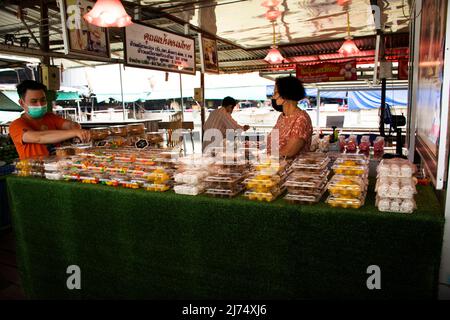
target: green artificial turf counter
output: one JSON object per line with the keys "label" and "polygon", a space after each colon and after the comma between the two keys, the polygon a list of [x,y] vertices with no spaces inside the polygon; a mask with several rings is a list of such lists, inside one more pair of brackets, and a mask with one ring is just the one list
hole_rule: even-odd
{"label": "green artificial turf counter", "polygon": [[[333,208],[322,202],[316,205],[294,205],[280,199],[270,203],[255,202],[242,197],[230,199],[177,195],[171,191],[160,193],[70,182],[10,176],[7,180],[17,244],[17,253],[22,282],[27,295],[32,298],[123,298],[178,299],[293,299],[336,298],[377,299],[400,298],[436,298],[444,220],[442,210],[431,187],[418,187],[419,192],[416,198],[418,209],[412,214],[380,213],[374,205],[375,194],[370,189],[364,206],[359,209]],[[66,285],[68,265],[78,265],[81,270],[81,290],[68,290]],[[367,269],[372,264],[381,268],[381,290],[369,290],[366,285]]]}

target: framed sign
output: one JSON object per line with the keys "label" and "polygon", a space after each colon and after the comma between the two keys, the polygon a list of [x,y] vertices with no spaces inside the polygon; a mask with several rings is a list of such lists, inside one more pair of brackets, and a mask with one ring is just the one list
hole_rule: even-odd
{"label": "framed sign", "polygon": [[296,70],[296,75],[298,79],[305,83],[325,82],[332,81],[352,81],[357,80],[356,64],[356,60],[340,63],[321,63],[313,65],[297,65]]}
{"label": "framed sign", "polygon": [[199,33],[199,38],[200,52],[202,72],[207,73],[219,73],[219,66],[218,59],[217,44],[216,40],[212,39],[206,37]]}
{"label": "framed sign", "polygon": [[124,42],[125,64],[131,67],[146,68],[166,71],[170,72],[183,73],[195,75],[196,70],[195,49],[195,40],[189,37],[183,36],[163,30],[134,22],[134,24],[125,28]]}
{"label": "framed sign", "polygon": [[84,20],[83,15],[90,11],[93,7],[96,1],[82,0],[59,0],[59,4],[62,24],[63,36],[65,50],[65,54],[74,53],[90,56],[110,57],[109,42],[109,37],[107,29],[90,24]]}

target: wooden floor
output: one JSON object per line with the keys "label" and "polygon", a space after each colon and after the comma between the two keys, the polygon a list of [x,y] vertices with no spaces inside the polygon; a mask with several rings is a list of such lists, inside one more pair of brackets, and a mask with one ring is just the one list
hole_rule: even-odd
{"label": "wooden floor", "polygon": [[0,300],[21,300],[26,299],[20,284],[20,279],[17,266],[14,235],[11,228],[4,230],[0,230]]}

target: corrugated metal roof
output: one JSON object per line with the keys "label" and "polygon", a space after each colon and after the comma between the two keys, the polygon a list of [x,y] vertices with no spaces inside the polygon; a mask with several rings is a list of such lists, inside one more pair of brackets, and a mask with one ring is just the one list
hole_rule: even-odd
{"label": "corrugated metal roof", "polygon": [[[272,41],[265,40],[264,47],[244,49],[240,46],[239,35],[242,34],[242,41],[246,41],[246,34],[250,28],[245,21],[241,21],[240,29],[235,29],[231,35],[229,31],[221,32],[221,30],[229,29],[229,26],[223,26],[222,23],[235,23],[229,21],[231,17],[215,16],[219,35],[229,34],[230,39],[218,40],[218,51],[219,65],[222,72],[230,72],[247,70],[251,71],[255,70],[274,69],[263,60]],[[285,23],[278,28],[277,32],[284,35],[279,48],[288,63],[311,63],[322,60],[339,59],[344,58],[337,53],[344,39],[329,40],[321,42],[305,43],[299,35],[294,32],[292,20],[290,25]],[[182,22],[183,12],[179,13],[173,8],[184,8],[186,1],[140,1],[144,5],[149,5],[143,17],[147,19],[152,16],[157,17],[146,21],[150,24],[179,34],[185,34],[185,26]],[[19,18],[14,15],[18,12],[18,5],[7,4],[0,12],[0,39],[4,39],[6,33],[12,33],[18,36],[29,36],[29,33]],[[49,20],[51,49],[61,51],[63,49],[60,13],[54,5],[49,8]],[[394,33],[386,36],[386,48],[396,48],[397,52],[387,50],[388,59],[407,55],[407,49],[409,45],[409,33]],[[369,61],[374,54],[375,44],[375,30],[372,36],[355,37],[355,43],[362,52],[359,57],[360,61]],[[386,21],[391,21],[393,16],[402,18],[398,21],[403,27],[398,30],[404,30],[408,23],[401,15],[402,1],[395,0],[386,5],[384,13]],[[312,10],[309,14],[319,9],[332,12],[342,13],[334,2],[302,0],[302,7]],[[36,37],[40,42],[39,31],[40,11],[38,6],[25,9],[27,23]],[[120,29],[113,27],[110,31],[111,46],[115,58],[123,57],[122,34]],[[191,25],[189,29],[189,36],[196,38],[199,31],[198,27],[199,3],[204,1],[196,2],[193,13],[188,20]],[[309,22],[320,29],[316,24],[325,23],[319,10],[317,18],[311,18]],[[214,11],[219,15],[228,5],[226,0],[215,2],[222,9]],[[249,19],[256,19],[260,25],[265,20],[264,15],[255,18],[253,12],[247,12]],[[341,20],[335,20],[327,27],[342,30]],[[361,11],[362,5],[355,5],[349,8]],[[287,0],[287,4],[293,4],[292,9],[299,5],[293,1]],[[33,48],[38,48],[32,39],[28,45]],[[175,17],[161,15],[165,12],[172,12]],[[240,7],[244,13],[247,4],[243,2]],[[267,33],[265,29],[260,35],[264,38]],[[70,65],[84,65],[75,61]],[[303,16],[302,25],[308,23]],[[196,41],[197,59],[198,57],[198,41]],[[289,42],[285,41],[289,38],[293,40]],[[128,6],[133,4],[127,2],[127,10]],[[323,39],[320,35],[316,39]],[[200,64],[200,58],[196,62]],[[324,29],[323,33],[329,32]]]}

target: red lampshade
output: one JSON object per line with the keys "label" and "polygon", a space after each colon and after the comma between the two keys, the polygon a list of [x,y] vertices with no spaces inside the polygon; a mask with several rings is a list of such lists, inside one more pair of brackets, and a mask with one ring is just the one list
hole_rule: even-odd
{"label": "red lampshade", "polygon": [[101,27],[124,27],[128,26],[132,24],[131,17],[127,13],[119,0],[98,0],[90,11],[83,16],[86,21],[91,24]]}
{"label": "red lampshade", "polygon": [[271,64],[278,64],[283,63],[284,59],[280,52],[277,48],[276,46],[272,46],[264,60]]}
{"label": "red lampshade", "polygon": [[271,8],[273,9],[269,9],[266,13],[265,16],[268,20],[272,22],[276,20],[281,14],[281,13],[278,9],[274,8]]}
{"label": "red lampshade", "polygon": [[279,5],[281,1],[279,0],[265,0],[261,5],[265,7],[275,7]]}
{"label": "red lampshade", "polygon": [[357,55],[360,51],[357,47],[354,42],[351,38],[346,38],[345,42],[342,45],[338,51],[341,54],[345,56],[352,56]]}

